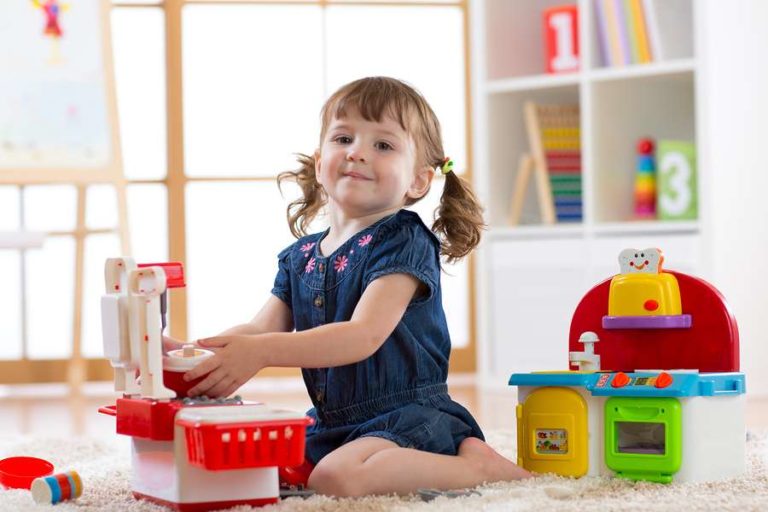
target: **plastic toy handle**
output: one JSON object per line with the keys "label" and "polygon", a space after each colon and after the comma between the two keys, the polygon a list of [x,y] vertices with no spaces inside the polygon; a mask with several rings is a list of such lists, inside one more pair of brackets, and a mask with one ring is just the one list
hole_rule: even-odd
{"label": "plastic toy handle", "polygon": [[715,383],[712,381],[706,380],[699,383],[699,390],[702,396],[718,396],[737,395],[745,392],[744,382],[741,380],[735,380],[731,382],[727,382],[725,386],[727,389],[716,389]]}
{"label": "plastic toy handle", "polygon": [[737,395],[742,394],[744,393],[743,389],[730,389],[726,390],[714,390],[710,396],[718,396]]}
{"label": "plastic toy handle", "polygon": [[116,410],[116,405],[111,405],[109,406],[105,406],[99,407],[98,412],[107,415],[115,417],[117,415]]}
{"label": "plastic toy handle", "polygon": [[154,266],[162,267],[166,275],[166,284],[167,288],[186,287],[183,264],[179,262],[167,262],[165,263],[141,263],[137,265],[140,268],[146,268]]}

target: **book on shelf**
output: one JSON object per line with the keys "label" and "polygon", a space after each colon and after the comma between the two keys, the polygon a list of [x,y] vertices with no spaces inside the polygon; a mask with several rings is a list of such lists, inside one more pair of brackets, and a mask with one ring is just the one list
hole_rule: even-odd
{"label": "book on shelf", "polygon": [[[692,55],[692,45],[690,35],[691,14],[690,9],[690,0],[665,0],[662,4],[657,0],[594,0],[597,43],[602,64],[607,67],[646,63],[663,60],[668,57],[677,58]],[[675,48],[666,52],[661,39],[664,33],[672,35],[665,39]],[[663,17],[658,16],[663,9]]]}
{"label": "book on shelf", "polygon": [[629,29],[627,15],[624,0],[611,0],[614,5],[613,13],[618,35],[619,51],[621,58],[620,63],[625,65],[633,63],[632,46],[633,36]]}
{"label": "book on shelf", "polygon": [[605,19],[606,14],[605,13],[603,2],[596,0],[594,4],[594,8],[596,21],[595,25],[597,32],[597,45],[599,52],[600,60],[604,65],[608,66],[612,65],[612,57],[610,51],[611,51],[608,39],[607,26]]}
{"label": "book on shelf", "polygon": [[654,61],[688,58],[693,56],[693,39],[692,35],[693,17],[693,4],[698,0],[646,0],[643,4],[649,6],[652,17],[648,15],[653,24],[649,29],[650,34],[656,33],[659,57],[654,57]]}
{"label": "book on shelf", "polygon": [[642,0],[643,13],[644,15],[646,30],[646,37],[648,41],[651,55],[655,61],[660,61],[665,59],[661,42],[654,0]]}
{"label": "book on shelf", "polygon": [[630,14],[634,31],[637,35],[638,61],[642,63],[652,62],[653,51],[650,45],[648,34],[648,29],[646,15],[642,5],[643,0],[628,0],[630,7]]}

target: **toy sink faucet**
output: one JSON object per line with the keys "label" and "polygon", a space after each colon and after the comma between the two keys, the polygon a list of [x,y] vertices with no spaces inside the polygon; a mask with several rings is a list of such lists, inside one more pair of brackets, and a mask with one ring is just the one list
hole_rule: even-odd
{"label": "toy sink faucet", "polygon": [[600,340],[595,332],[586,332],[581,334],[578,341],[584,345],[583,351],[577,352],[569,352],[569,362],[577,366],[580,371],[595,371],[600,370],[600,356],[594,352],[594,345]]}

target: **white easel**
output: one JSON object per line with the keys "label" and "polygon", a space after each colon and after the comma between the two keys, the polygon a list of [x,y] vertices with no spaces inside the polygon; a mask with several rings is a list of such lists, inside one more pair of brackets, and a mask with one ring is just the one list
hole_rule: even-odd
{"label": "white easel", "polygon": [[[104,97],[106,101],[107,125],[110,131],[109,137],[110,149],[108,161],[102,166],[94,167],[75,166],[62,162],[61,166],[44,165],[37,167],[26,165],[22,168],[8,167],[0,167],[0,185],[15,185],[21,188],[28,185],[55,184],[67,184],[74,185],[77,191],[76,226],[71,234],[75,240],[74,294],[72,299],[74,303],[73,338],[72,356],[67,369],[67,380],[74,389],[79,389],[80,385],[85,379],[85,361],[82,355],[82,328],[85,237],[92,232],[86,226],[86,206],[87,189],[89,185],[104,184],[113,186],[116,192],[118,223],[114,230],[119,237],[123,254],[130,254],[127,207],[126,180],[123,173],[116,101],[110,27],[110,14],[111,6],[109,0],[96,0],[93,6],[99,10],[100,23],[95,27],[101,35],[102,47],[101,51],[104,89]],[[88,7],[84,3],[80,8]]]}

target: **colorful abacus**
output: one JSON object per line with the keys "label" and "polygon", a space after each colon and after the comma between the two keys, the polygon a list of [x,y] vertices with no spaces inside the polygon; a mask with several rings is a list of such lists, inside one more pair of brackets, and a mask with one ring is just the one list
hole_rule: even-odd
{"label": "colorful abacus", "polygon": [[580,133],[578,125],[578,107],[571,107],[570,111],[560,106],[550,122],[556,126],[542,129],[543,145],[553,198],[557,222],[582,221],[582,191],[581,168]]}
{"label": "colorful abacus", "polygon": [[637,151],[636,170],[634,192],[634,210],[635,218],[640,219],[656,219],[656,179],[654,153],[654,143],[652,139],[648,138],[644,138],[639,140],[636,147]]}

